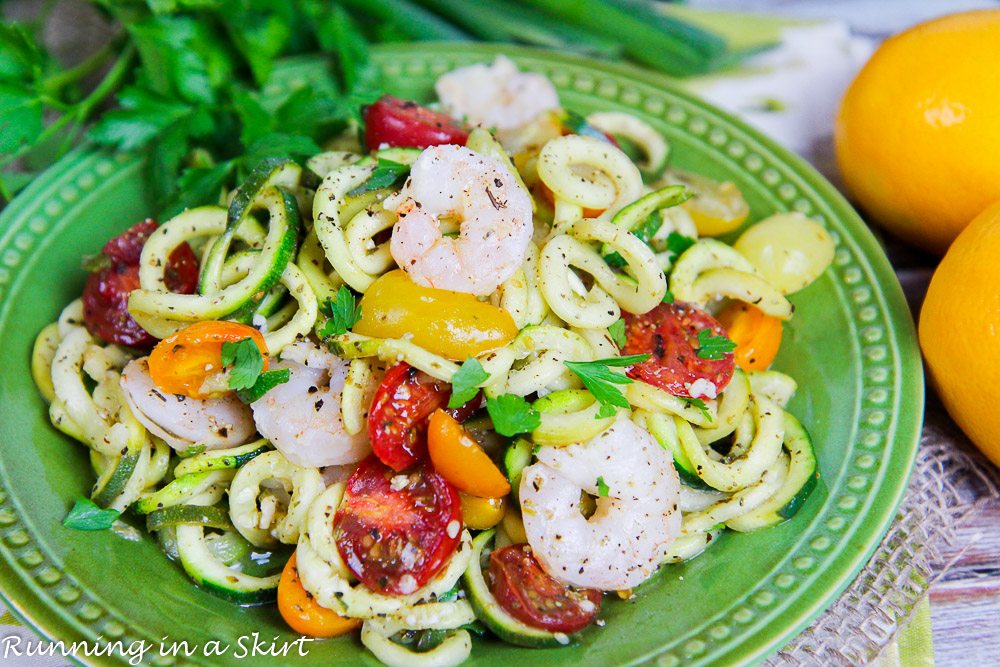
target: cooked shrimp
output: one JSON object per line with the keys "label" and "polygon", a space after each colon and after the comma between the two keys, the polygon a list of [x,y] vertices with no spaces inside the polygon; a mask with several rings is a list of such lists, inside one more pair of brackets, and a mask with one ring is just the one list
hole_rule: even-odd
{"label": "cooked shrimp", "polygon": [[[520,499],[528,542],[542,567],[557,579],[574,586],[607,590],[622,590],[634,587],[650,577],[667,554],[681,527],[681,516],[678,509],[679,481],[670,457],[645,430],[623,418],[588,442],[561,447],[542,447],[538,454],[539,461],[524,470],[520,488]],[[580,511],[581,490],[597,496],[595,513],[588,519]]]}
{"label": "cooked shrimp", "polygon": [[203,399],[171,394],[158,389],[150,376],[146,357],[131,361],[124,369],[120,381],[127,402],[137,419],[152,433],[162,439],[175,450],[182,451],[195,446],[203,446],[209,450],[236,446],[246,442],[256,433],[250,409],[234,395]]}
{"label": "cooked shrimp", "polygon": [[[390,251],[397,263],[417,284],[482,296],[490,294],[519,268],[525,257],[533,233],[531,202],[529,196],[506,167],[493,158],[481,155],[463,147],[449,145],[427,148],[412,165],[410,177],[398,195],[386,200],[385,208],[395,209],[398,219],[393,228]],[[457,220],[461,226],[458,238],[442,236],[442,219]]]}
{"label": "cooked shrimp", "polygon": [[444,108],[449,114],[457,118],[464,118],[473,124],[502,131],[518,128],[525,125],[547,110],[558,108],[560,104],[556,90],[550,81],[541,74],[521,72],[508,57],[498,56],[491,65],[482,63],[460,68],[441,76],[435,84],[435,89]]}
{"label": "cooked shrimp", "polygon": [[303,341],[286,347],[282,350],[280,362],[271,367],[275,369],[288,368],[291,372],[289,382],[277,386],[251,405],[257,429],[261,435],[269,440],[289,461],[304,467],[318,467],[357,462],[370,452],[366,429],[353,436],[345,430],[341,412],[341,397],[350,363],[309,342]]}

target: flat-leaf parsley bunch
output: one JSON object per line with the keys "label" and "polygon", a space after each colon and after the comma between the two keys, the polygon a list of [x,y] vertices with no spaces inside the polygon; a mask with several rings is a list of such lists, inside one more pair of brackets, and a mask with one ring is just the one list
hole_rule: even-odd
{"label": "flat-leaf parsley bunch", "polygon": [[[73,68],[62,68],[39,40],[45,16],[31,23],[0,24],[0,194],[7,201],[40,170],[83,140],[125,151],[148,150],[150,182],[165,217],[185,208],[217,200],[221,188],[236,181],[263,158],[273,156],[300,158],[319,152],[323,142],[342,130],[356,117],[360,106],[377,98],[381,85],[368,57],[366,38],[349,14],[336,2],[317,0],[266,1],[262,0],[100,0],[93,3],[115,24],[117,33],[106,46]],[[277,59],[302,52],[328,55],[331,76],[290,88],[273,79]],[[82,84],[101,72],[100,80],[85,91]]]}

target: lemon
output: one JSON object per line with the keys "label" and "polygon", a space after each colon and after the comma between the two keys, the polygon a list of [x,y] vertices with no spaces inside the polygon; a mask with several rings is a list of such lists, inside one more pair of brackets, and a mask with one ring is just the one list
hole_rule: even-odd
{"label": "lemon", "polygon": [[942,254],[970,220],[1000,196],[1000,50],[1000,8],[951,15],[923,23],[884,42],[849,87],[838,113],[835,130],[836,155],[847,189],[870,217],[893,233],[931,252]]}

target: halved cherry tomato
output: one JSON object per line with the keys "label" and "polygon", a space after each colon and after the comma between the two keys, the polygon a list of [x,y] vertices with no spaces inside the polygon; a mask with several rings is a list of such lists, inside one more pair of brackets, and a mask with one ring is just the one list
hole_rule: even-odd
{"label": "halved cherry tomato", "polygon": [[169,393],[199,398],[203,396],[200,391],[206,379],[222,371],[221,354],[224,342],[236,342],[248,338],[253,340],[264,358],[264,370],[267,370],[267,349],[263,336],[253,327],[229,321],[204,321],[191,324],[159,342],[148,357],[151,380],[161,389]]}
{"label": "halved cherry tomato", "polygon": [[622,352],[626,355],[650,353],[649,359],[628,369],[628,376],[648,383],[681,397],[691,398],[690,385],[699,380],[706,380],[714,385],[718,393],[730,382],[734,369],[733,353],[727,353],[719,360],[703,359],[697,356],[699,332],[708,328],[714,336],[725,336],[726,332],[712,316],[692,304],[675,302],[671,304],[662,304],[642,315],[624,314],[627,340]]}
{"label": "halved cherry tomato", "polygon": [[506,497],[495,497],[489,498],[479,497],[460,492],[461,512],[465,526],[473,530],[484,530],[494,527],[504,518],[506,511]]}
{"label": "halved cherry tomato", "polygon": [[750,212],[749,206],[738,187],[732,182],[720,182],[694,173],[674,171],[670,176],[671,181],[686,185],[695,195],[680,205],[689,213],[697,229],[699,236],[717,236],[735,230],[744,223]]}
{"label": "halved cherry tomato", "polygon": [[364,109],[365,141],[369,150],[374,151],[385,145],[422,148],[436,145],[449,144],[465,145],[469,131],[448,115],[434,111],[409,100],[404,100],[388,95],[383,95],[379,100]]}
{"label": "halved cherry tomato", "polygon": [[393,270],[381,276],[368,288],[360,302],[362,316],[352,329],[356,333],[379,338],[397,338],[409,334],[412,342],[430,351],[451,359],[460,360],[503,346],[517,335],[518,329],[512,317],[506,310],[478,300],[474,295],[420,286],[414,283],[403,270]]}
{"label": "halved cherry tomato", "polygon": [[320,605],[301,583],[297,568],[296,556],[294,552],[283,569],[279,582],[277,593],[277,606],[282,617],[288,626],[295,632],[309,637],[326,638],[338,636],[361,627],[362,620],[344,617],[332,610]]}
{"label": "halved cherry tomato", "polygon": [[372,455],[359,465],[347,482],[344,498],[334,518],[334,537],[341,556],[352,573],[372,591],[400,595],[412,593],[425,584],[437,573],[456,549],[462,528],[460,501],[457,490],[429,466],[422,466],[397,474]]}
{"label": "halved cherry tomato", "polygon": [[[106,243],[101,252],[109,265],[90,274],[83,291],[84,321],[89,331],[105,342],[140,348],[150,348],[156,343],[156,339],[140,327],[127,311],[129,293],[139,287],[139,261],[143,245],[157,227],[157,222],[147,218]],[[166,285],[173,292],[192,294],[198,284],[198,260],[189,246],[185,243],[176,248],[168,258],[165,274]]]}
{"label": "halved cherry tomato", "polygon": [[719,321],[726,330],[730,339],[737,345],[734,355],[735,363],[744,370],[765,370],[770,366],[777,354],[781,343],[783,330],[781,320],[769,315],[752,305],[737,301],[731,301],[719,314]]}
{"label": "halved cherry tomato", "polygon": [[507,495],[510,491],[509,481],[464,427],[443,410],[436,410],[430,417],[427,435],[428,451],[435,469],[462,492],[483,498],[497,498]]}
{"label": "halved cherry tomato", "polygon": [[595,620],[600,612],[602,596],[600,591],[589,589],[577,589],[565,585],[543,571],[527,544],[515,544],[493,551],[489,558],[489,576],[491,592],[503,609],[529,626],[549,631],[570,634],[580,631]]}
{"label": "halved cherry tomato", "polygon": [[[451,389],[448,383],[431,378],[402,361],[387,371],[373,398],[368,417],[369,435],[373,450],[378,459],[398,472],[406,469],[424,458],[426,454],[427,418],[436,410],[445,406],[450,398]],[[478,397],[451,413],[462,422],[477,408],[480,401]]]}

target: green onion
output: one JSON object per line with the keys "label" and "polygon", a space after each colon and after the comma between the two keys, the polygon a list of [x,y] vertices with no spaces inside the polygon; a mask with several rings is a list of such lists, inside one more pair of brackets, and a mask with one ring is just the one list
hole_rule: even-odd
{"label": "green onion", "polygon": [[622,42],[625,54],[637,61],[674,76],[683,76],[701,73],[711,70],[726,51],[726,42],[717,35],[675,18],[658,14],[643,0],[622,0],[620,4],[597,0],[522,0],[522,3],[543,11],[553,18]]}
{"label": "green onion", "polygon": [[609,39],[574,25],[554,21],[543,12],[511,2],[469,2],[465,0],[414,0],[424,7],[435,12],[448,21],[460,26],[478,38],[489,41],[510,41],[550,48],[606,57],[620,57],[623,51],[620,41],[616,39]]}
{"label": "green onion", "polygon": [[341,5],[353,11],[391,24],[411,39],[421,41],[470,41],[470,35],[434,14],[408,0],[339,0]]}

